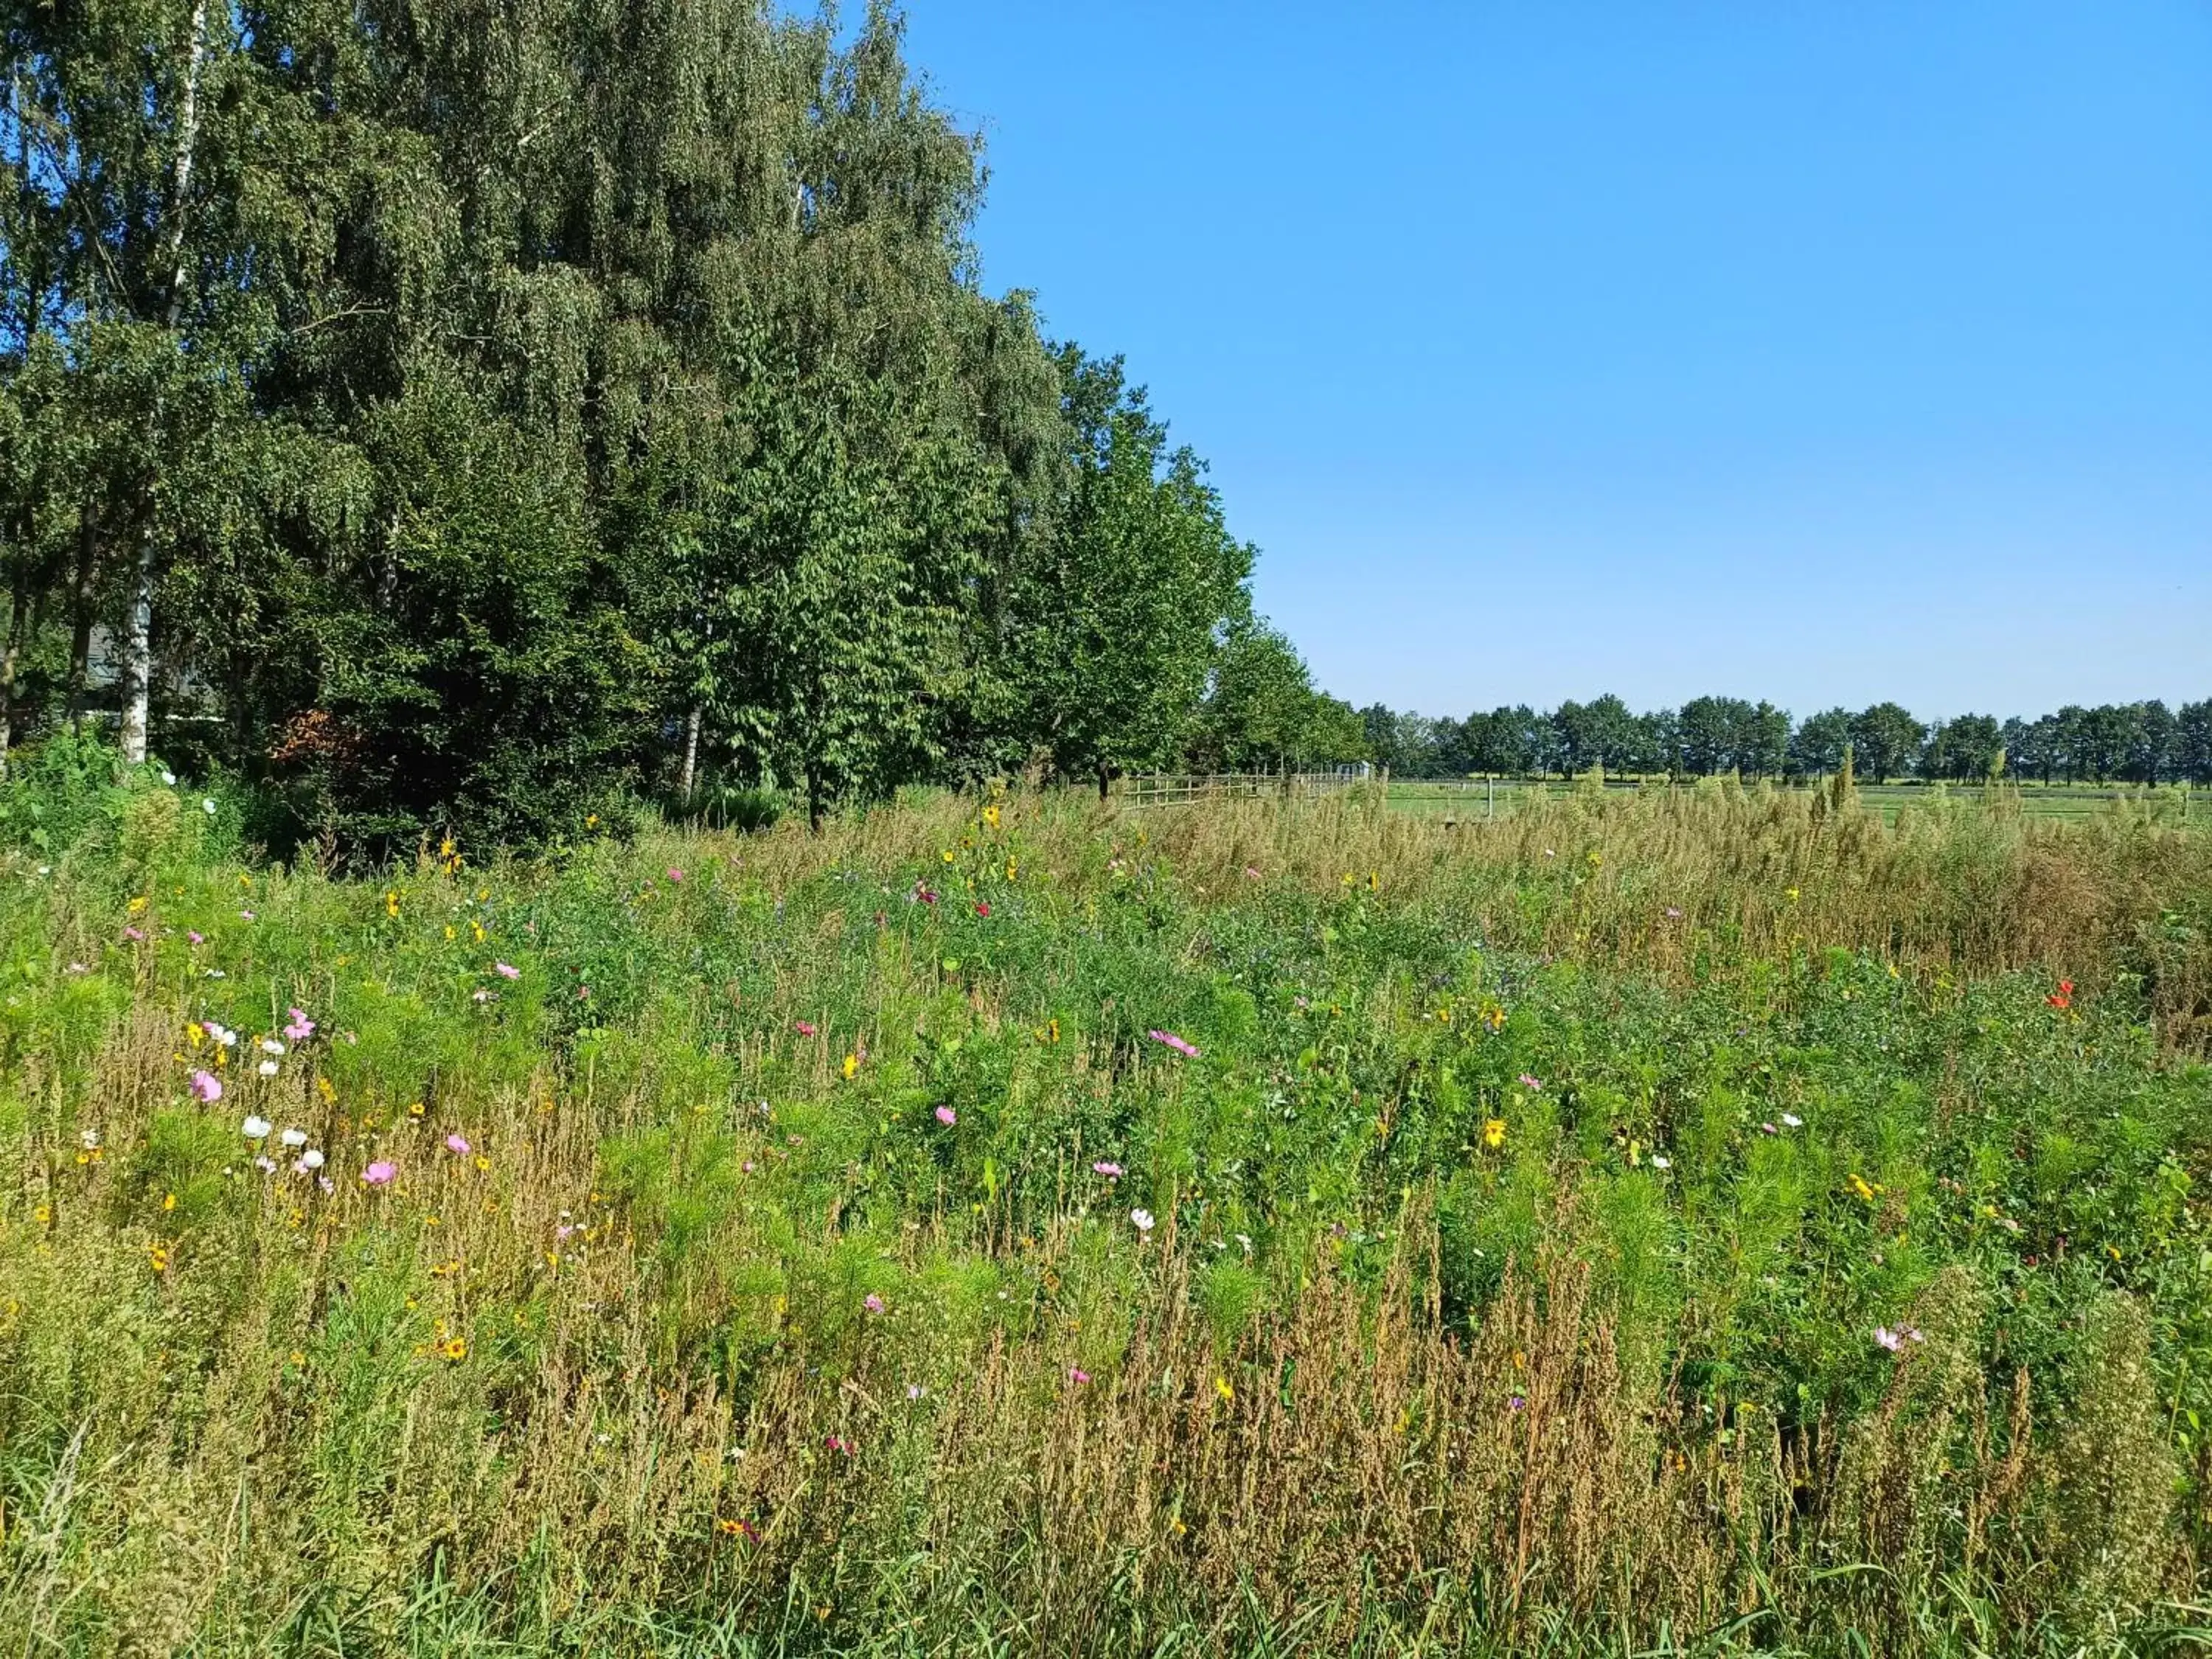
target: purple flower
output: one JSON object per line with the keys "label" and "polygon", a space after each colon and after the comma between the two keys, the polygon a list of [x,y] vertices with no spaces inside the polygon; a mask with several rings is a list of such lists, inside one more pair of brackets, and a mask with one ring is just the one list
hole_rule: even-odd
{"label": "purple flower", "polygon": [[1152,1039],[1166,1046],[1188,1058],[1195,1059],[1200,1057],[1200,1051],[1185,1039],[1173,1033],[1156,1029],[1147,1033]]}
{"label": "purple flower", "polygon": [[362,1172],[361,1179],[365,1184],[374,1187],[383,1187],[391,1184],[397,1176],[396,1166],[390,1162],[379,1160],[369,1164]]}
{"label": "purple flower", "polygon": [[1122,1166],[1115,1162],[1102,1160],[1094,1163],[1092,1166],[1094,1173],[1109,1179],[1118,1179],[1127,1173]]}
{"label": "purple flower", "polygon": [[520,970],[513,965],[501,961],[494,964],[494,971],[502,978],[511,981],[518,981],[521,976]]}
{"label": "purple flower", "polygon": [[224,1091],[222,1083],[210,1073],[204,1069],[197,1069],[191,1075],[190,1086],[193,1094],[204,1103],[211,1103],[222,1098]]}
{"label": "purple flower", "polygon": [[451,1152],[458,1155],[465,1155],[473,1151],[471,1143],[457,1132],[445,1136],[444,1146]]}
{"label": "purple flower", "polygon": [[886,1310],[886,1305],[880,1295],[872,1292],[864,1297],[863,1306],[868,1313],[875,1315],[884,1314]]}
{"label": "purple flower", "polygon": [[1510,1396],[1508,1402],[1508,1409],[1516,1413],[1525,1409],[1526,1405],[1525,1396],[1516,1392]]}
{"label": "purple flower", "polygon": [[935,1109],[933,1115],[938,1121],[948,1127],[955,1125],[957,1121],[957,1112],[948,1105],[940,1105]]}

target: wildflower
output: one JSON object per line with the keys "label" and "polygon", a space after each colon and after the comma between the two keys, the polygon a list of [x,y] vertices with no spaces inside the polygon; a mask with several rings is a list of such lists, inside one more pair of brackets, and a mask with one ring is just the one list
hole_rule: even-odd
{"label": "wildflower", "polygon": [[386,897],[386,907],[387,916],[396,920],[400,913],[398,896],[396,890],[388,890]]}
{"label": "wildflower", "polygon": [[1066,1373],[1069,1382],[1077,1385],[1086,1384],[1091,1381],[1091,1375],[1079,1367],[1071,1366]]}
{"label": "wildflower", "polygon": [[316,1176],[318,1188],[326,1195],[333,1194],[336,1190],[335,1182],[332,1178],[325,1175]]}
{"label": "wildflower", "polygon": [[254,1162],[255,1167],[265,1174],[274,1174],[277,1167],[276,1162],[265,1154],[256,1156]]}
{"label": "wildflower", "polygon": [[1224,1403],[1233,1403],[1235,1396],[1233,1387],[1225,1377],[1217,1376],[1214,1382],[1214,1389],[1219,1399]]}
{"label": "wildflower", "polygon": [[934,906],[939,901],[939,895],[933,890],[922,884],[918,883],[914,892],[914,900],[927,905]]}
{"label": "wildflower", "polygon": [[101,1138],[99,1131],[95,1128],[87,1128],[80,1133],[80,1144],[86,1151],[98,1151],[101,1146]]}
{"label": "wildflower", "polygon": [[501,960],[494,963],[494,971],[501,977],[511,981],[519,980],[521,976],[520,969]]}
{"label": "wildflower", "polygon": [[1871,1204],[1881,1188],[1869,1182],[1860,1175],[1855,1172],[1850,1176],[1848,1184],[1851,1191],[1863,1201]]}
{"label": "wildflower", "polygon": [[883,1298],[877,1293],[871,1292],[863,1298],[863,1307],[869,1314],[880,1315],[886,1311],[886,1305]]}
{"label": "wildflower", "polygon": [[856,1447],[854,1443],[838,1435],[833,1434],[826,1437],[824,1443],[827,1449],[849,1457],[856,1452]]}
{"label": "wildflower", "polygon": [[795,1023],[795,1029],[799,1035],[810,1038],[816,1037],[818,1034],[817,1027],[810,1021],[801,1020]]}
{"label": "wildflower", "polygon": [[1650,1161],[1653,1167],[1662,1171],[1671,1168],[1671,1160],[1663,1155],[1654,1153],[1651,1157]]}
{"label": "wildflower", "polygon": [[741,1518],[718,1518],[715,1523],[717,1529],[727,1535],[745,1537],[751,1541],[759,1542],[759,1536],[757,1530],[750,1522]]}
{"label": "wildflower", "polygon": [[305,1174],[310,1174],[322,1168],[325,1161],[325,1154],[318,1149],[310,1147],[302,1152],[295,1165],[295,1171]]}
{"label": "wildflower", "polygon": [[993,828],[999,827],[1001,814],[1000,806],[994,802],[985,806],[981,815],[985,823]]}
{"label": "wildflower", "polygon": [[143,932],[134,925],[123,929],[123,937],[134,942],[143,942],[146,937]]}
{"label": "wildflower", "polygon": [[1486,1121],[1483,1134],[1485,1145],[1492,1149],[1499,1147],[1506,1138],[1507,1127],[1506,1121],[1492,1116]]}
{"label": "wildflower", "polygon": [[298,1006],[288,1008],[289,1020],[283,1030],[286,1038],[294,1042],[303,1041],[313,1034],[317,1024]]}
{"label": "wildflower", "polygon": [[211,798],[204,798],[202,804],[204,812],[207,815],[211,817],[216,815],[217,809],[216,802]]}
{"label": "wildflower", "polygon": [[1156,1219],[1149,1211],[1140,1207],[1133,1209],[1131,1215],[1131,1220],[1140,1234],[1149,1235],[1156,1224]]}
{"label": "wildflower", "polygon": [[285,1044],[272,1038],[264,1038],[260,1040],[257,1046],[264,1053],[275,1056],[281,1056],[287,1052]]}
{"label": "wildflower", "polygon": [[157,1273],[165,1272],[170,1264],[170,1253],[164,1245],[155,1244],[149,1247],[149,1260],[151,1269]]}
{"label": "wildflower", "polygon": [[921,1385],[909,1383],[906,1390],[906,1396],[910,1401],[918,1401],[926,1396],[927,1389]]}
{"label": "wildflower", "polygon": [[1781,1115],[1781,1122],[1786,1128],[1794,1129],[1802,1127],[1802,1119],[1796,1115],[1784,1112]]}
{"label": "wildflower", "polygon": [[992,915],[991,907],[988,902],[979,900],[975,906],[975,914],[979,918],[987,919]]}
{"label": "wildflower", "polygon": [[672,883],[680,883],[685,878],[684,872],[681,868],[671,866],[665,872],[666,878]]}
{"label": "wildflower", "polygon": [[1155,1029],[1147,1033],[1152,1039],[1166,1046],[1188,1058],[1195,1059],[1200,1057],[1200,1051],[1183,1038],[1173,1033]]}
{"label": "wildflower", "polygon": [[848,1053],[842,1062],[842,1070],[843,1077],[848,1081],[852,1080],[856,1075],[860,1064],[860,1060],[857,1053]]}
{"label": "wildflower", "polygon": [[172,771],[165,769],[160,775],[161,781],[165,787],[173,787],[177,781],[176,776]]}
{"label": "wildflower", "polygon": [[1800,890],[1796,885],[1785,889],[1785,898],[1791,904],[1796,903],[1800,898]]}
{"label": "wildflower", "polygon": [[1541,1080],[1530,1074],[1524,1073],[1518,1077],[1518,1082],[1524,1087],[1533,1091],[1540,1091],[1544,1085]]}
{"label": "wildflower", "polygon": [[187,930],[187,936],[189,943],[196,947],[204,943],[204,936],[195,930]]}
{"label": "wildflower", "polygon": [[280,1144],[288,1148],[297,1148],[304,1146],[307,1139],[307,1133],[296,1127],[287,1127],[279,1134]]}
{"label": "wildflower", "polygon": [[957,1124],[957,1115],[954,1109],[947,1105],[940,1105],[935,1109],[933,1115],[939,1123],[948,1127]]}
{"label": "wildflower", "polygon": [[1094,1173],[1109,1179],[1118,1179],[1126,1173],[1123,1166],[1113,1161],[1102,1160],[1094,1162],[1092,1167]]}
{"label": "wildflower", "polygon": [[247,1139],[258,1141],[265,1139],[271,1132],[273,1126],[269,1121],[256,1115],[250,1115],[244,1120],[241,1128],[242,1134]]}
{"label": "wildflower", "polygon": [[471,1143],[459,1133],[450,1133],[445,1137],[444,1144],[447,1150],[458,1155],[468,1155],[472,1150]]}
{"label": "wildflower", "polygon": [[1262,872],[1258,867],[1251,866],[1246,866],[1243,872],[1246,878],[1256,880],[1262,878]]}
{"label": "wildflower", "polygon": [[363,1171],[360,1178],[365,1184],[374,1187],[389,1186],[398,1175],[396,1166],[390,1162],[380,1160],[370,1163]]}
{"label": "wildflower", "polygon": [[1668,920],[1680,920],[1683,915],[1682,910],[1676,907],[1669,906],[1665,908],[1664,915]]}
{"label": "wildflower", "polygon": [[240,919],[249,922],[256,920],[255,913],[250,909],[242,909],[238,913]]}
{"label": "wildflower", "polygon": [[1508,1410],[1517,1413],[1525,1409],[1527,1401],[1524,1395],[1517,1392],[1510,1396],[1508,1402]]}
{"label": "wildflower", "polygon": [[1762,1133],[1771,1136],[1778,1133],[1775,1125],[1770,1121],[1764,1121],[1759,1126]]}
{"label": "wildflower", "polygon": [[1240,1232],[1233,1236],[1241,1247],[1243,1254],[1249,1257],[1254,1251],[1254,1242],[1249,1236]]}
{"label": "wildflower", "polygon": [[465,1358],[468,1351],[465,1340],[456,1334],[439,1345],[439,1352],[449,1363],[459,1362]]}
{"label": "wildflower", "polygon": [[239,1042],[238,1034],[234,1030],[213,1020],[205,1022],[204,1029],[208,1036],[221,1047],[227,1048],[237,1046]]}
{"label": "wildflower", "polygon": [[1877,1345],[1892,1352],[1900,1352],[1907,1342],[1918,1343],[1924,1341],[1923,1334],[1912,1326],[1902,1326],[1898,1330],[1893,1331],[1885,1327],[1878,1327],[1874,1334]]}
{"label": "wildflower", "polygon": [[2045,998],[2047,1005],[2056,1009],[2063,1011],[2070,1008],[2073,996],[2074,982],[2069,979],[2060,981],[2055,992]]}
{"label": "wildflower", "polygon": [[67,965],[67,972],[72,975],[82,975],[89,971],[85,963],[76,962],[72,962]]}
{"label": "wildflower", "polygon": [[258,1074],[265,1078],[275,1078],[278,1073],[280,1069],[277,1060],[264,1059],[258,1064],[257,1070]]}
{"label": "wildflower", "polygon": [[223,1091],[223,1085],[210,1072],[202,1069],[192,1072],[190,1080],[190,1087],[194,1095],[204,1103],[211,1103],[221,1098]]}
{"label": "wildflower", "polygon": [[481,1005],[496,1000],[495,994],[483,988],[479,988],[472,994],[474,1001]]}

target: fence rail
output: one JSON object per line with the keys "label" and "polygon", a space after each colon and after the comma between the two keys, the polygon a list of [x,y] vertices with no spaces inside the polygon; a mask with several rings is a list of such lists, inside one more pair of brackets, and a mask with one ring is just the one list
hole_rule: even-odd
{"label": "fence rail", "polygon": [[1114,781],[1112,797],[1129,805],[1152,805],[1236,798],[1312,799],[1373,781],[1372,769],[1359,767],[1314,772],[1130,775]]}

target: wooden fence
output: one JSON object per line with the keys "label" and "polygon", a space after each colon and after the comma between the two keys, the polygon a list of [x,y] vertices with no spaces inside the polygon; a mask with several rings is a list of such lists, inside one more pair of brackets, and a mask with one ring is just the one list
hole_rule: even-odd
{"label": "wooden fence", "polygon": [[1129,805],[1153,805],[1239,798],[1310,799],[1358,787],[1388,776],[1363,766],[1310,772],[1128,775],[1115,781],[1109,789],[1114,799]]}

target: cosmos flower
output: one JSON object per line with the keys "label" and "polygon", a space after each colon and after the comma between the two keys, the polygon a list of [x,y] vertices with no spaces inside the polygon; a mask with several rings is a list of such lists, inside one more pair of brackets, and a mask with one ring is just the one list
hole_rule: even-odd
{"label": "cosmos flower", "polygon": [[466,1155],[473,1150],[469,1141],[459,1133],[448,1133],[444,1139],[444,1144],[447,1150],[458,1155]]}
{"label": "cosmos flower", "polygon": [[224,1092],[222,1082],[208,1071],[202,1069],[192,1072],[190,1080],[191,1092],[204,1103],[211,1103],[220,1099]]}
{"label": "cosmos flower", "polygon": [[513,965],[502,961],[495,963],[493,970],[501,977],[509,981],[518,981],[521,975],[520,970]]}
{"label": "cosmos flower", "polygon": [[390,1162],[380,1160],[370,1163],[362,1172],[361,1179],[365,1184],[374,1187],[389,1186],[396,1177],[397,1167]]}
{"label": "cosmos flower", "polygon": [[1095,1162],[1092,1166],[1094,1173],[1109,1179],[1118,1179],[1127,1173],[1122,1166],[1115,1162],[1103,1160]]}
{"label": "cosmos flower", "polygon": [[269,1121],[257,1115],[250,1115],[245,1119],[241,1127],[241,1133],[247,1139],[258,1141],[264,1139],[271,1133],[273,1126]]}
{"label": "cosmos flower", "polygon": [[317,1024],[300,1007],[293,1006],[288,1010],[289,1020],[283,1030],[284,1036],[294,1043],[301,1041],[313,1035]]}
{"label": "cosmos flower", "polygon": [[1140,1233],[1148,1235],[1156,1226],[1156,1219],[1149,1211],[1140,1207],[1131,1210],[1131,1220]]}
{"label": "cosmos flower", "polygon": [[1188,1058],[1195,1059],[1200,1057],[1201,1052],[1185,1039],[1174,1033],[1155,1029],[1148,1032],[1149,1036]]}
{"label": "cosmos flower", "polygon": [[881,1315],[886,1311],[886,1305],[880,1295],[871,1291],[863,1299],[864,1309],[870,1314]]}
{"label": "cosmos flower", "polygon": [[954,1109],[947,1105],[940,1105],[935,1109],[933,1115],[939,1123],[948,1127],[957,1124],[957,1115]]}

